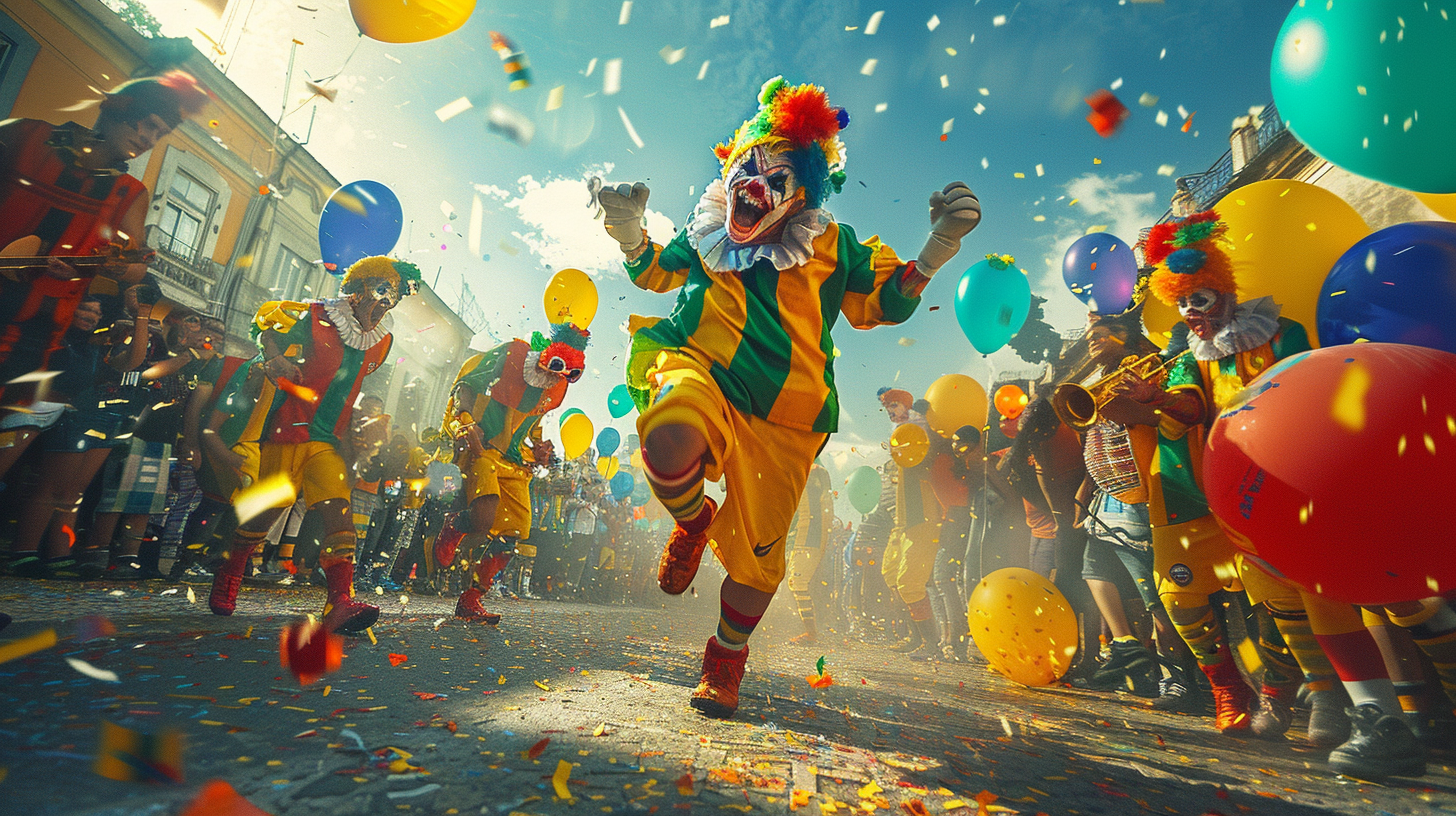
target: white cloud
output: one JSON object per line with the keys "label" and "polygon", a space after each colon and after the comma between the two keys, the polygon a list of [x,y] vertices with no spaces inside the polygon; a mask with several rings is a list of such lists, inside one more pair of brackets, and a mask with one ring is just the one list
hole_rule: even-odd
{"label": "white cloud", "polygon": [[[553,268],[574,267],[590,273],[622,274],[622,254],[617,242],[606,234],[602,221],[595,218],[596,210],[589,206],[589,196],[584,177],[611,173],[612,166],[588,168],[583,177],[551,177],[541,181],[528,174],[517,181],[517,189],[514,193],[492,185],[475,184],[476,191],[502,200],[504,207],[515,211],[525,228],[511,233],[547,266]],[[678,230],[670,218],[649,208],[646,214],[647,229],[652,240],[665,245]]]}
{"label": "white cloud", "polygon": [[1045,258],[1044,269],[1036,270],[1034,263],[1023,266],[1032,278],[1033,290],[1049,300],[1044,306],[1047,322],[1061,332],[1081,328],[1085,323],[1087,308],[1068,291],[1061,277],[1062,261],[1068,248],[1092,226],[1101,226],[1130,245],[1135,244],[1142,229],[1152,225],[1167,208],[1154,192],[1135,192],[1128,190],[1142,179],[1140,172],[1108,176],[1088,173],[1068,181],[1063,187],[1068,201],[1077,201],[1073,206],[1060,205],[1066,214],[1052,215],[1056,230]]}

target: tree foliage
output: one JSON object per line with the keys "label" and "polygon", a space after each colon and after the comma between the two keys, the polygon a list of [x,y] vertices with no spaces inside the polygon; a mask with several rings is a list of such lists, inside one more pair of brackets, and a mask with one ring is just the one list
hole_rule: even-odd
{"label": "tree foliage", "polygon": [[161,24],[143,4],[140,0],[105,0],[106,5],[120,17],[126,23],[143,36],[152,39],[163,38]]}
{"label": "tree foliage", "polygon": [[1043,306],[1047,299],[1033,294],[1031,307],[1026,321],[1021,329],[1008,343],[1021,359],[1030,364],[1036,365],[1051,360],[1056,360],[1062,349],[1062,337],[1045,321]]}

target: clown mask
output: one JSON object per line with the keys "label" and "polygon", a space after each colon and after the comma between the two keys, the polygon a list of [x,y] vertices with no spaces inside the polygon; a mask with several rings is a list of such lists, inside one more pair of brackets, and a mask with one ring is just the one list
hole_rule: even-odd
{"label": "clown mask", "polygon": [[1232,317],[1234,298],[1233,293],[1221,293],[1211,288],[1203,288],[1177,298],[1176,304],[1180,314],[1194,334],[1202,340],[1208,341],[1219,334],[1229,323]]}
{"label": "clown mask", "polygon": [[347,300],[362,329],[368,332],[379,324],[386,314],[396,306],[404,295],[413,294],[413,284],[402,290],[400,280],[377,277],[370,277],[362,280],[357,287],[347,294]]}
{"label": "clown mask", "polygon": [[762,244],[777,241],[787,221],[805,206],[805,194],[786,152],[761,145],[749,149],[727,175],[728,211],[728,231],[730,240],[739,244]]}

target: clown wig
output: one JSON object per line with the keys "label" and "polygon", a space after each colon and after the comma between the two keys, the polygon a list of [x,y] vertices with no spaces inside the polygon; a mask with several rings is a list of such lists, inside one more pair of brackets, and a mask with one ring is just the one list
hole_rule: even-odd
{"label": "clown wig", "polygon": [[724,180],[745,153],[759,145],[787,150],[787,156],[804,191],[807,207],[818,208],[830,194],[839,192],[845,180],[844,166],[845,149],[837,134],[849,125],[849,114],[842,108],[831,107],[823,88],[808,84],[791,86],[780,76],[769,80],[761,87],[758,112],[737,129],[731,141],[715,146],[715,153],[721,163]]}
{"label": "clown wig", "polygon": [[580,369],[584,367],[584,352],[590,340],[590,332],[577,327],[569,322],[552,325],[552,332],[549,338],[539,332],[533,332],[530,344],[532,350],[542,353],[540,359],[545,360],[558,356],[565,362],[568,369]]}
{"label": "clown wig", "polygon": [[410,262],[392,259],[384,256],[372,256],[361,259],[350,266],[345,272],[340,283],[340,291],[346,293],[356,292],[364,280],[376,278],[398,283],[403,294],[414,293],[421,281],[421,274],[419,268]]}
{"label": "clown wig", "polygon": [[1201,289],[1209,289],[1222,293],[1234,293],[1236,285],[1232,264],[1222,245],[1227,228],[1214,210],[1192,214],[1186,218],[1156,225],[1151,230],[1143,245],[1146,262],[1156,267],[1149,278],[1149,288],[1164,304],[1176,305],[1177,300]]}
{"label": "clown wig", "polygon": [[210,97],[193,76],[181,70],[172,70],[160,76],[138,78],[124,83],[105,95],[100,107],[102,117],[131,124],[156,114],[171,128],[176,128],[183,120],[200,112]]}

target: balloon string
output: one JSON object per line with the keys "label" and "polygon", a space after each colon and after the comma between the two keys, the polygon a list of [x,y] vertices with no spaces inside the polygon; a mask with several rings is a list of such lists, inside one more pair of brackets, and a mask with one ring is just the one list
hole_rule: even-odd
{"label": "balloon string", "polygon": [[330,81],[342,73],[357,52],[364,38],[364,34],[360,33],[354,47],[336,73],[315,81],[321,84]]}

